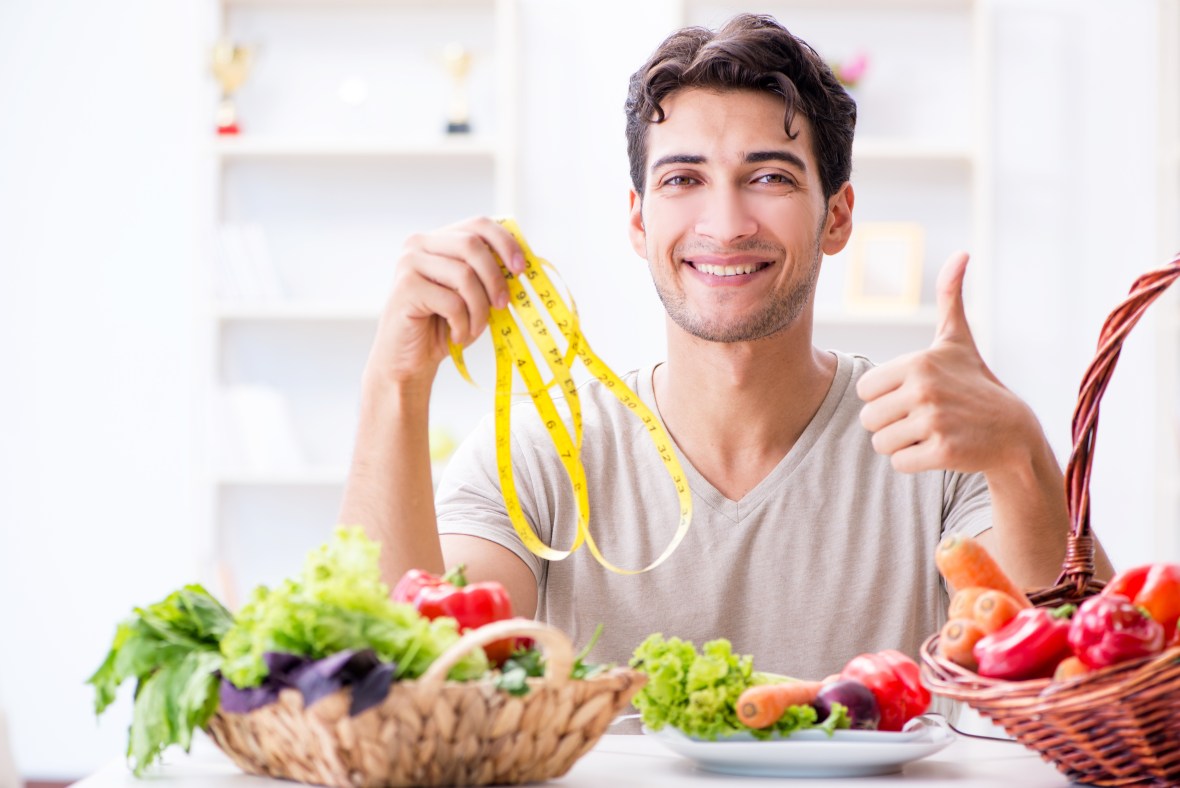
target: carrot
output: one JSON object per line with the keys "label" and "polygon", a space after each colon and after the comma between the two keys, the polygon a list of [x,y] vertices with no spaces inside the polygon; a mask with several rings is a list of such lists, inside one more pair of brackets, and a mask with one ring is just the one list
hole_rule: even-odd
{"label": "carrot", "polygon": [[1063,682],[1089,673],[1092,670],[1076,656],[1070,656],[1061,661],[1057,666],[1052,677],[1054,682]]}
{"label": "carrot", "polygon": [[957,589],[951,599],[947,615],[948,619],[962,618],[973,619],[973,612],[976,601],[980,596],[990,590],[983,586],[969,586],[969,587]]}
{"label": "carrot", "polygon": [[952,534],[941,541],[935,552],[935,563],[948,584],[955,589],[979,586],[1000,590],[1011,595],[1023,608],[1032,606],[1025,595],[979,542],[971,537],[959,534]]}
{"label": "carrot", "polygon": [[974,603],[972,617],[984,632],[989,634],[1001,628],[1013,619],[1022,608],[1019,602],[1009,594],[995,589],[991,589],[980,595]]}
{"label": "carrot", "polygon": [[973,671],[979,668],[973,652],[975,644],[986,634],[976,622],[967,618],[949,619],[941,629],[938,644],[939,655],[961,666]]}
{"label": "carrot", "polygon": [[737,716],[742,723],[751,728],[762,728],[770,726],[779,720],[789,706],[810,705],[815,701],[824,682],[803,680],[773,684],[753,685],[742,692],[736,705]]}

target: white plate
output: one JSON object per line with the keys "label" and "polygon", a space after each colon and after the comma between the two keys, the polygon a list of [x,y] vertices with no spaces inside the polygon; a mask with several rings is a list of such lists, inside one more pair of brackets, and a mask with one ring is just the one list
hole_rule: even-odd
{"label": "white plate", "polygon": [[786,738],[759,741],[745,735],[711,741],[695,739],[670,726],[657,732],[644,727],[643,732],[703,769],[714,772],[750,776],[814,777],[851,777],[898,773],[905,764],[928,756],[948,746],[955,737],[940,717],[925,716],[912,721],[904,732],[838,730],[831,737],[819,730],[800,731]]}

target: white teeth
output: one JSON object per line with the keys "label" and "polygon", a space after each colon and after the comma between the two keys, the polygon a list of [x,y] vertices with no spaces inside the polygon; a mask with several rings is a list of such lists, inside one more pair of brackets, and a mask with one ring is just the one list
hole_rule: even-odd
{"label": "white teeth", "polygon": [[730,276],[753,273],[760,267],[756,264],[752,264],[735,266],[726,266],[706,264],[693,264],[697,270],[710,275],[719,276]]}

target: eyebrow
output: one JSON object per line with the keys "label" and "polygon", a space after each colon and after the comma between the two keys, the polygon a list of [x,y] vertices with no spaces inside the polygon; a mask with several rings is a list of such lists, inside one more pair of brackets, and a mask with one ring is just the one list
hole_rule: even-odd
{"label": "eyebrow", "polygon": [[[793,152],[782,150],[753,151],[745,156],[745,163],[755,164],[773,161],[780,161],[794,166],[806,173],[807,167],[803,159]],[[705,156],[690,154],[672,154],[660,158],[652,164],[651,170],[654,171],[664,166],[676,164],[703,164],[707,161]]]}

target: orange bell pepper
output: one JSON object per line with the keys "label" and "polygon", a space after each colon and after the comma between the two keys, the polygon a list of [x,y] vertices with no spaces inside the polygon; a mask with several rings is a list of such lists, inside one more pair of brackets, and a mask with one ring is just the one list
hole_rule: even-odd
{"label": "orange bell pepper", "polygon": [[1180,632],[1176,626],[1180,616],[1180,564],[1168,563],[1152,563],[1131,568],[1117,574],[1101,593],[1105,595],[1118,594],[1127,597],[1135,605],[1142,608],[1153,619],[1162,625],[1167,643],[1171,645],[1180,644]]}

